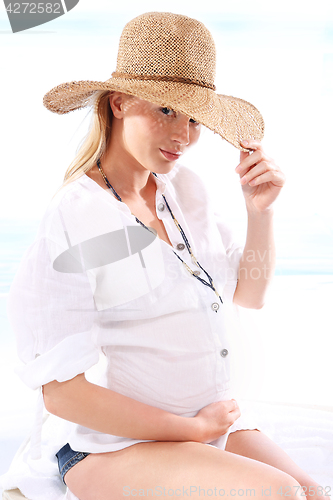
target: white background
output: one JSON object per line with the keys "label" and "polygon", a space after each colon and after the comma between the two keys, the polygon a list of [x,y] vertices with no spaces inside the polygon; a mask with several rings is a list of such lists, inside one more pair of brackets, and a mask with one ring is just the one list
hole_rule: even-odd
{"label": "white background", "polygon": [[[333,27],[333,3],[329,1],[216,0],[194,1],[133,1],[121,2],[81,0],[73,10],[56,20],[24,32],[12,34],[3,3],[0,7],[1,93],[1,153],[0,218],[23,220],[40,219],[51,197],[57,190],[88,125],[87,110],[82,110],[62,116],[51,113],[42,106],[43,95],[54,86],[72,80],[107,80],[115,69],[119,36],[125,23],[140,13],[156,10],[185,14],[203,21],[213,34],[217,49],[217,92],[249,100],[262,112],[266,124],[264,144],[267,153],[275,159],[287,176],[287,183],[276,205],[276,229],[279,270],[289,262],[302,274],[296,278],[277,275],[265,309],[255,312],[241,311],[243,331],[234,335],[241,360],[236,379],[242,398],[333,406],[332,379],[332,263],[333,233],[332,203]],[[239,160],[239,151],[208,131],[203,134],[200,144],[183,160],[202,176],[209,186],[217,207],[231,222],[239,238],[245,238],[246,215],[238,177],[234,172]],[[8,338],[8,346],[3,348],[1,403],[6,402],[1,427],[8,433],[30,426],[29,416],[22,422],[22,410],[31,406],[30,392],[11,374],[14,352],[13,340]],[[324,269],[327,275],[315,276]],[[306,274],[302,266],[313,274]]]}

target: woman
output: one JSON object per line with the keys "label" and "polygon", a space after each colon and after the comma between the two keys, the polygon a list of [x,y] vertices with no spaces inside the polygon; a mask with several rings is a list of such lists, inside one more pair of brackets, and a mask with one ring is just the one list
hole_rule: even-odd
{"label": "woman", "polygon": [[[231,392],[229,370],[230,348],[226,337],[223,308],[230,302],[251,308],[261,308],[274,270],[272,228],[272,206],[284,183],[284,175],[262,149],[263,121],[259,112],[248,102],[214,93],[215,53],[211,35],[201,23],[183,16],[166,13],[149,13],[138,17],[126,25],[120,41],[117,70],[107,82],[73,82],[56,87],[43,98],[47,108],[61,114],[94,103],[94,124],[66,177],[64,186],[52,201],[42,224],[39,237],[27,254],[11,290],[10,310],[22,361],[21,376],[31,388],[42,387],[45,408],[54,416],[58,434],[49,439],[48,448],[57,458],[60,476],[70,492],[81,500],[116,499],[124,496],[171,495],[199,497],[203,495],[242,496],[249,489],[258,497],[302,496],[301,485],[312,498],[321,496],[322,489],[271,440],[243,418]],[[234,244],[229,231],[212,208],[203,183],[193,172],[176,162],[199,138],[202,123],[242,151],[237,168],[248,212],[248,232],[244,250]],[[87,380],[84,373],[98,361],[100,352],[107,358],[107,366],[97,384]],[[46,497],[44,492],[18,481],[17,485],[32,500]],[[30,454],[38,459],[38,433],[35,433]]]}

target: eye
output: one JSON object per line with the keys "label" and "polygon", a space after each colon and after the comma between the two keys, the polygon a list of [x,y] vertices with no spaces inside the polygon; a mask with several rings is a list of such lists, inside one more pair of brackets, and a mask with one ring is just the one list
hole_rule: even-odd
{"label": "eye", "polygon": [[172,116],[173,113],[174,115],[174,111],[171,109],[166,107],[162,107],[164,108],[161,108],[162,113],[163,113],[168,116]]}
{"label": "eye", "polygon": [[190,121],[190,123],[197,125],[199,125],[199,122],[198,122],[193,119],[188,120]]}

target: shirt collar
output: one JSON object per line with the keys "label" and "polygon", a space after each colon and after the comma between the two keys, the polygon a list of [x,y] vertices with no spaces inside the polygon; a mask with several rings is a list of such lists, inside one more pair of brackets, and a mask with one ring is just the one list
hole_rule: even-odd
{"label": "shirt collar", "polygon": [[[89,184],[90,188],[94,188],[95,192],[100,191],[104,195],[109,196],[111,203],[124,213],[131,214],[129,207],[124,203],[119,201],[113,194],[110,190],[106,190],[102,188],[94,181],[90,177],[85,174],[79,180]],[[153,177],[156,184],[156,203],[160,199],[163,194],[165,194],[166,189],[167,185],[162,178],[168,174],[157,174],[157,178],[154,174]]]}
{"label": "shirt collar", "polygon": [[156,197],[158,197],[165,193],[166,188],[166,184],[157,174],[157,178],[154,174],[153,177],[154,177],[156,184],[157,188],[156,191]]}

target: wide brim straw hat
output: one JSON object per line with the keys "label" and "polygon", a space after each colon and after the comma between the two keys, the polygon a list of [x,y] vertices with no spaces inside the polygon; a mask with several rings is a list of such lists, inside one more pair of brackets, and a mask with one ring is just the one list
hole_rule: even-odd
{"label": "wide brim straw hat", "polygon": [[63,114],[92,105],[94,95],[96,91],[106,90],[123,92],[181,113],[198,122],[219,135],[238,149],[248,151],[240,145],[241,141],[249,138],[261,140],[264,134],[264,122],[261,114],[251,103],[235,97],[216,93],[214,83],[216,67],[216,54],[214,41],[210,32],[201,22],[183,15],[158,12],[151,12],[139,16],[127,23],[120,38],[116,70],[109,79],[103,82],[97,81],[74,81],[58,85],[44,96],[43,103],[48,110],[59,114]]}

